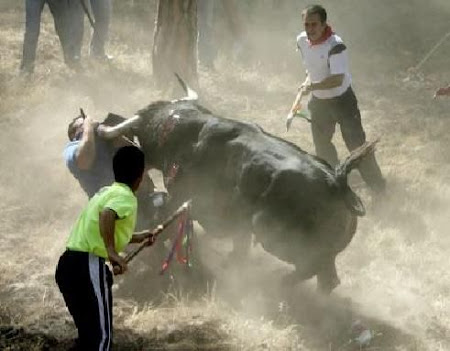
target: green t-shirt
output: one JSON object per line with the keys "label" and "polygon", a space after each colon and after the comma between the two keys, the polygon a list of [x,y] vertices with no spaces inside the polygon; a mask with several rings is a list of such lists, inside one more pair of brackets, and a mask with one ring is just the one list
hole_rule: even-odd
{"label": "green t-shirt", "polygon": [[99,221],[100,213],[105,209],[111,209],[117,214],[117,218],[115,222],[115,248],[117,252],[121,252],[130,241],[135,228],[137,208],[137,200],[133,192],[126,184],[116,182],[109,186],[101,188],[90,200],[78,218],[72,230],[67,243],[67,248],[71,250],[86,252],[105,258],[108,258],[105,244],[100,233]]}

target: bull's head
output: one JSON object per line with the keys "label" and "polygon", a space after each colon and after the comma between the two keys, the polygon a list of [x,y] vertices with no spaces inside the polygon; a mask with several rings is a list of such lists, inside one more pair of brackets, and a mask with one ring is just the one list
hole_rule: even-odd
{"label": "bull's head", "polygon": [[[112,139],[124,134],[128,131],[135,127],[139,125],[142,119],[141,115],[138,113],[132,117],[114,126],[100,125],[97,131],[99,136],[105,139]],[[186,94],[183,98],[172,101],[174,103],[180,101],[194,101],[198,100],[198,94],[185,83],[179,75],[175,73],[176,78],[182,87]]]}

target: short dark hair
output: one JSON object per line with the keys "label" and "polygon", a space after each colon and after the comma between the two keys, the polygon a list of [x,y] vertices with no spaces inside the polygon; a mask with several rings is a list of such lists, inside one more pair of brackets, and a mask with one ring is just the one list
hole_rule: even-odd
{"label": "short dark hair", "polygon": [[302,12],[303,17],[304,16],[307,15],[318,14],[322,23],[325,23],[327,20],[327,13],[325,9],[325,8],[320,5],[319,5],[313,4],[315,5],[310,5],[305,8]]}
{"label": "short dark hair", "polygon": [[134,146],[125,146],[118,149],[113,158],[113,170],[116,182],[124,183],[131,187],[135,182],[135,181],[141,177],[144,171],[145,163],[145,159],[144,154],[138,147]]}

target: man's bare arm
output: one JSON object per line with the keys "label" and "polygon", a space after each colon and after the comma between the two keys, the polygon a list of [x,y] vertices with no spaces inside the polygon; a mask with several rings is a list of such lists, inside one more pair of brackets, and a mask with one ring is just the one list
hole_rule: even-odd
{"label": "man's bare arm", "polygon": [[87,117],[84,122],[83,129],[84,129],[82,138],[81,138],[79,146],[77,150],[76,159],[76,163],[79,169],[86,170],[90,169],[94,161],[96,156],[95,141],[95,124],[92,120]]}
{"label": "man's bare arm", "polygon": [[315,83],[311,82],[305,84],[305,92],[309,92],[317,90],[326,90],[335,88],[341,86],[344,80],[345,75],[343,74],[335,74],[337,75],[332,75],[319,82]]}
{"label": "man's bare arm", "polygon": [[121,267],[119,273],[124,273],[127,269],[127,265],[125,259],[119,255],[116,251],[115,246],[115,237],[114,239],[115,230],[116,212],[110,209],[104,209],[100,214],[99,223],[100,229],[100,233],[102,237],[106,247],[109,261],[115,266],[117,265]]}

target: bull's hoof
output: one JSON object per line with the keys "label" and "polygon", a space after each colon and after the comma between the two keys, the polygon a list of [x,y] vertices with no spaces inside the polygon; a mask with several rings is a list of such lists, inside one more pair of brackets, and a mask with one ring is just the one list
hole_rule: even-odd
{"label": "bull's hoof", "polygon": [[330,295],[333,290],[340,284],[340,280],[337,276],[332,278],[333,279],[321,279],[318,275],[317,284],[317,288],[318,292],[324,295]]}

